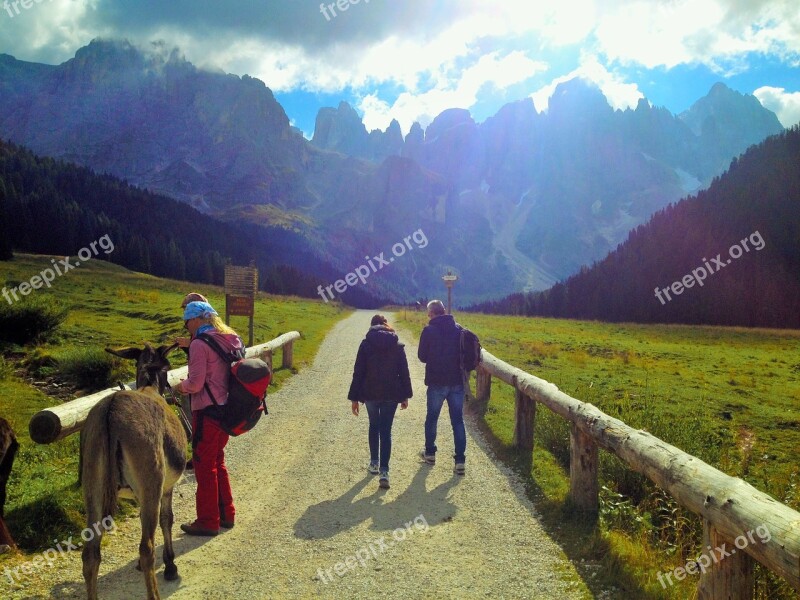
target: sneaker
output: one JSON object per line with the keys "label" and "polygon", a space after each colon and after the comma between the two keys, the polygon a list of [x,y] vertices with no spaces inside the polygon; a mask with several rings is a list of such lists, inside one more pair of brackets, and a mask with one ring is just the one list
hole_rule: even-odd
{"label": "sneaker", "polygon": [[182,524],[180,527],[182,531],[189,535],[196,536],[214,536],[218,535],[219,531],[202,527],[195,522],[187,524]]}
{"label": "sneaker", "polygon": [[423,462],[424,462],[429,465],[435,465],[435,454],[426,454],[425,450],[421,450],[423,451],[420,451],[419,455]]}
{"label": "sneaker", "polygon": [[465,464],[463,463],[455,463],[454,469],[454,473],[458,475],[465,475]]}
{"label": "sneaker", "polygon": [[220,523],[220,527],[226,529],[230,529],[234,528],[235,522],[232,520],[229,521],[225,520],[221,520]]}
{"label": "sneaker", "polygon": [[368,468],[368,472],[373,475],[375,475],[379,474],[379,465],[377,461],[370,461]]}
{"label": "sneaker", "polygon": [[390,487],[388,475],[388,471],[383,471],[380,473],[379,484],[379,488],[384,489],[389,489]]}

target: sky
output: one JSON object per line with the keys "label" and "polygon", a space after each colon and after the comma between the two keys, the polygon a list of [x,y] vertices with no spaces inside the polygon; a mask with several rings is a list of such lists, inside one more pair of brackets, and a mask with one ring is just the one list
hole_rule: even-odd
{"label": "sky", "polygon": [[311,137],[318,109],[347,101],[361,114],[368,130],[385,128],[396,118],[405,134],[415,120],[426,126],[446,108],[467,108],[479,123],[496,113],[504,104],[531,96],[538,111],[546,111],[549,98],[558,83],[580,75],[598,84],[614,108],[634,107],[641,97],[678,115],[720,81],[742,93],[753,94],[787,126],[800,123],[800,11],[795,0],[332,0],[231,0],[0,0],[0,51],[23,60],[57,65],[72,58],[77,50],[95,38],[125,39],[144,47],[157,40],[178,48],[194,65],[260,78],[273,91],[294,125]]}

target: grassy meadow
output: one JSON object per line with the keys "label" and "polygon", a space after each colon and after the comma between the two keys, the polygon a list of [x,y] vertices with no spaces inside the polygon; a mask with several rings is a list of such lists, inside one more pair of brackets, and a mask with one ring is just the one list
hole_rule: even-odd
{"label": "grassy meadow", "polygon": [[[800,507],[800,331],[704,327],[638,325],[464,314],[455,317],[479,336],[483,347],[500,359],[551,382],[570,395],[593,405],[634,427],[643,429],[730,474],[738,477],[796,509]],[[574,561],[598,561],[603,567],[585,576],[595,593],[616,586],[622,598],[665,599],[694,598],[697,577],[690,575],[681,584],[665,588],[658,583],[657,572],[672,570],[700,552],[701,523],[698,518],[678,506],[669,496],[607,452],[600,451],[601,517],[598,524],[588,523],[571,513],[566,502],[569,486],[569,437],[566,422],[541,406],[537,412],[534,455],[522,456],[511,448],[514,424],[514,400],[512,387],[493,378],[490,402],[473,407],[501,456],[516,465],[527,481],[529,492],[543,512],[550,531]],[[784,583],[757,566],[757,597],[771,600],[797,598]],[[408,312],[404,320],[407,327],[417,336],[427,320],[424,313]]]}
{"label": "grassy meadow", "polygon": [[[33,413],[59,402],[39,390],[60,388],[82,394],[80,379],[69,379],[72,371],[85,372],[110,356],[103,351],[107,347],[141,346],[143,342],[167,343],[179,335],[185,335],[180,304],[185,292],[200,291],[221,312],[225,304],[222,288],[161,279],[132,272],[106,262],[93,260],[57,278],[50,288],[33,291],[27,299],[54,300],[67,307],[68,317],[50,338],[34,345],[22,346],[0,342],[0,415],[10,421],[21,445],[8,486],[8,498],[5,509],[6,520],[23,552],[51,547],[54,538],[62,539],[80,533],[85,526],[81,493],[77,485],[78,434],[49,445],[35,445],[28,436],[28,423]],[[318,347],[331,327],[347,313],[340,306],[295,298],[260,294],[256,302],[255,343],[265,342],[287,331],[299,330],[304,336],[294,347],[294,369],[301,369],[312,361]],[[11,262],[0,262],[0,285],[15,286],[50,266],[50,256],[17,255]],[[133,379],[133,363],[113,359],[112,381]],[[247,342],[247,317],[233,317],[231,324]],[[277,389],[291,374],[290,370],[277,368],[272,385]],[[170,356],[174,367],[185,365],[185,354],[177,351]],[[6,555],[0,561],[19,560],[20,556]]]}

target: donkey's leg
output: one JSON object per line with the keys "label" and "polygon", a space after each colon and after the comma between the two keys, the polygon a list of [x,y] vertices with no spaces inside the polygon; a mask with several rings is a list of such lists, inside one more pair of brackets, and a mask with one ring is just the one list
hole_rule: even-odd
{"label": "donkey's leg", "polygon": [[[95,536],[85,543],[82,552],[83,574],[87,591],[87,600],[97,600],[97,584],[101,555],[101,544],[103,529],[97,528]],[[102,518],[102,498],[98,498],[97,490],[87,490],[86,486],[91,486],[94,482],[84,480],[84,487],[87,518],[87,528],[91,528],[93,523],[99,523]]]}
{"label": "donkey's leg", "polygon": [[165,566],[164,578],[168,581],[172,581],[178,579],[178,570],[175,564],[175,553],[173,547],[172,530],[174,519],[172,503],[173,497],[173,488],[171,488],[164,493],[161,499],[161,504],[160,523],[164,540],[163,555],[163,559]]}
{"label": "donkey's leg", "polygon": [[155,564],[154,541],[156,526],[159,520],[160,504],[160,491],[153,480],[152,489],[148,489],[142,496],[140,500],[140,518],[142,530],[142,535],[139,548],[139,563],[144,576],[147,589],[148,600],[160,600],[155,575]]}

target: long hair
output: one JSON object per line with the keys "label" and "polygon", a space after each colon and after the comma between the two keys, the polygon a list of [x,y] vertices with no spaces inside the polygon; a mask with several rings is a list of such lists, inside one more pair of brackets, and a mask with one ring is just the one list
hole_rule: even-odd
{"label": "long hair", "polygon": [[231,334],[238,335],[235,330],[228,326],[224,322],[219,315],[212,315],[207,319],[202,319],[203,324],[207,324],[212,326],[219,332],[225,334]]}

